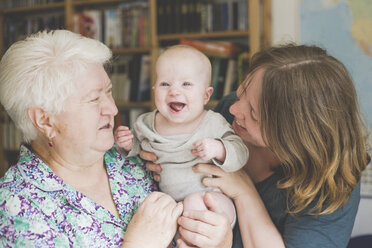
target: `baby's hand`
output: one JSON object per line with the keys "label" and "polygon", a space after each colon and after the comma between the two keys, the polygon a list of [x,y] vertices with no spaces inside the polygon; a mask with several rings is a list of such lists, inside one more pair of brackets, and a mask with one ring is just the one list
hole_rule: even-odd
{"label": "baby's hand", "polygon": [[132,149],[133,141],[133,135],[127,126],[119,126],[115,131],[115,140],[117,145],[122,148],[126,151],[130,151]]}
{"label": "baby's hand", "polygon": [[211,159],[215,158],[223,162],[225,159],[226,154],[225,149],[223,143],[219,140],[214,139],[210,138],[206,138],[204,139],[198,140],[192,144],[195,148],[196,149],[192,149],[192,153],[196,156],[199,156],[203,161],[207,161]]}

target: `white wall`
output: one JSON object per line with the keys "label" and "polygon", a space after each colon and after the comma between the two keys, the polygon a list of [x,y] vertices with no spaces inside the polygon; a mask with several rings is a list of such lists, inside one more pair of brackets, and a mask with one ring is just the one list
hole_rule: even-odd
{"label": "white wall", "polygon": [[299,40],[299,15],[300,17],[299,8],[299,0],[272,0],[272,44],[276,45],[288,42],[293,42],[297,43]]}

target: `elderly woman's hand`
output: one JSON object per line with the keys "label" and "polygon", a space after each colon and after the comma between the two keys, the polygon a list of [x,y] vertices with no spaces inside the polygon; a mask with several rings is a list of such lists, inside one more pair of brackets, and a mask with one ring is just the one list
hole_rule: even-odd
{"label": "elderly woman's hand", "polygon": [[160,192],[153,192],[142,202],[129,224],[124,239],[123,247],[128,248],[135,248],[156,247],[163,248],[168,246],[172,240],[177,230],[177,218],[182,214],[183,208],[182,203],[176,203],[170,196]]}
{"label": "elderly woman's hand", "polygon": [[[178,220],[179,228],[179,232],[184,240],[181,239],[177,240],[179,248],[198,247],[205,248],[203,247],[214,248],[230,248],[232,245],[232,232],[231,225],[227,217],[223,214],[223,210],[219,207],[217,202],[210,193],[206,192],[204,196],[204,202],[209,210],[205,211],[200,211],[194,210],[185,212]],[[189,246],[191,244],[195,246]],[[189,244],[186,244],[187,241]]]}
{"label": "elderly woman's hand", "polygon": [[148,152],[141,150],[140,155],[141,158],[146,161],[146,168],[151,171],[153,172],[154,179],[156,182],[160,182],[161,180],[161,178],[159,174],[162,170],[161,166],[158,164],[153,163],[158,159],[155,153]]}

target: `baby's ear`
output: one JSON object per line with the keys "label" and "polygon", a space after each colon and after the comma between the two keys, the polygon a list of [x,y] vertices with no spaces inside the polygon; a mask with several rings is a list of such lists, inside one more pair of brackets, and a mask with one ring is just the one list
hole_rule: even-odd
{"label": "baby's ear", "polygon": [[207,104],[210,99],[211,96],[213,92],[213,88],[211,87],[207,87],[205,91],[204,104]]}

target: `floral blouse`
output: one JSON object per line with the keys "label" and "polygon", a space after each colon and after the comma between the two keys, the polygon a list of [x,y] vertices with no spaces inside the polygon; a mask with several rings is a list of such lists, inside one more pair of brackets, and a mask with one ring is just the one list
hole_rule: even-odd
{"label": "floral blouse", "polygon": [[145,171],[144,163],[137,157],[125,159],[112,148],[106,153],[104,158],[109,179],[112,195],[120,215],[120,219],[113,215],[107,210],[66,183],[60,178],[42,161],[30,150],[25,146],[21,146],[19,163],[8,170],[4,177],[0,179],[0,247],[119,247],[123,242],[123,238],[128,224],[138,207],[147,195],[155,189],[154,183],[149,173]]}

